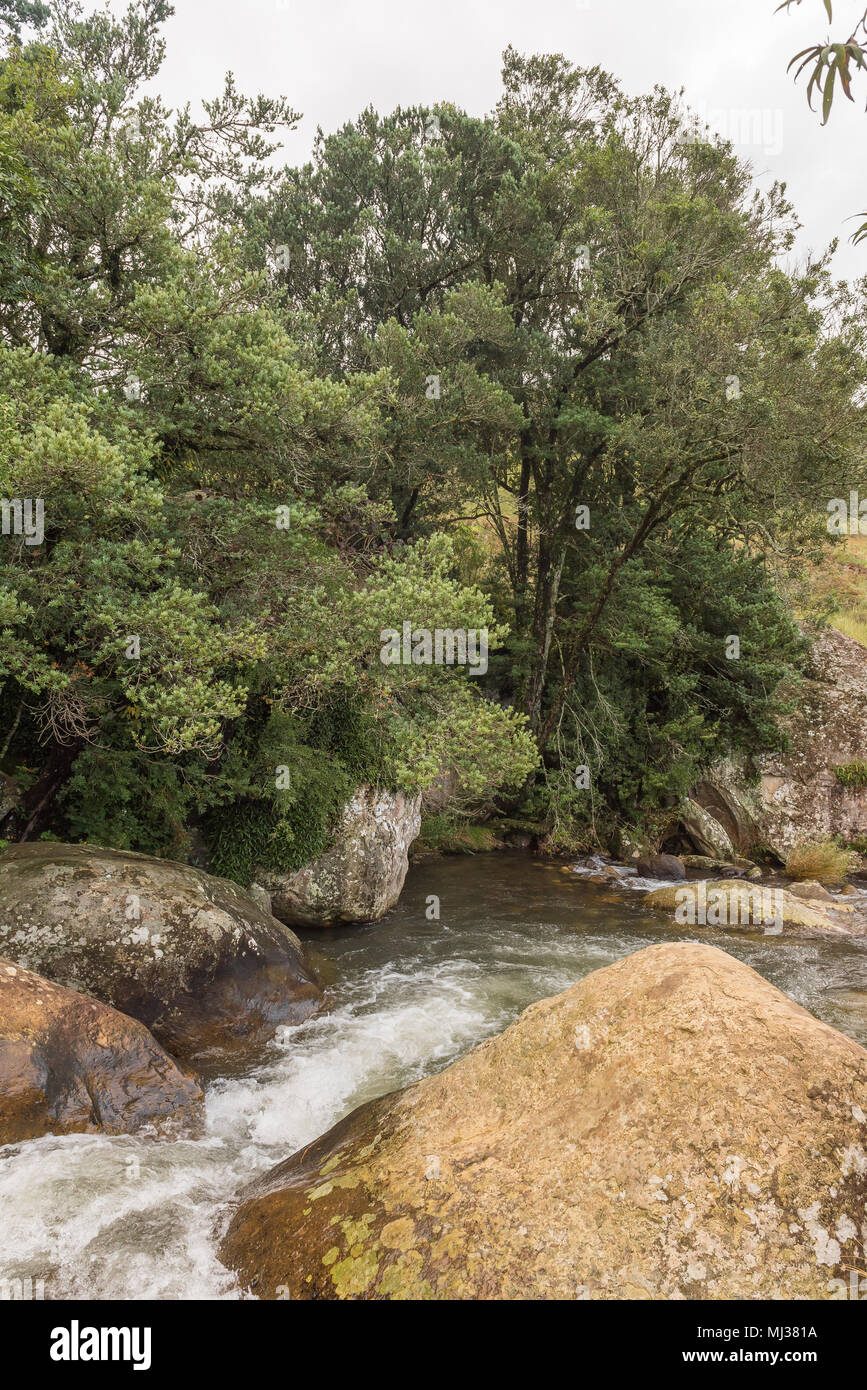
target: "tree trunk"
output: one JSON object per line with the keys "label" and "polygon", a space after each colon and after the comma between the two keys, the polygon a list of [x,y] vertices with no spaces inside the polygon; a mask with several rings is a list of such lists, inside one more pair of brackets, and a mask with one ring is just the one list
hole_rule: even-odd
{"label": "tree trunk", "polygon": [[67,745],[53,744],[44,767],[37,780],[24,795],[22,805],[27,820],[20,838],[23,842],[34,838],[48,822],[58,793],[68,777],[73,763],[82,746],[81,739]]}

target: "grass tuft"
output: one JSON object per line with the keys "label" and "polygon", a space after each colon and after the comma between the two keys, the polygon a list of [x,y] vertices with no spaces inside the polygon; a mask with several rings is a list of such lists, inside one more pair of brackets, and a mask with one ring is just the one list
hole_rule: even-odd
{"label": "grass tuft", "polygon": [[832,841],[801,842],[791,850],[786,860],[785,870],[788,876],[799,881],[815,880],[821,883],[836,883],[844,881],[852,865],[851,852]]}

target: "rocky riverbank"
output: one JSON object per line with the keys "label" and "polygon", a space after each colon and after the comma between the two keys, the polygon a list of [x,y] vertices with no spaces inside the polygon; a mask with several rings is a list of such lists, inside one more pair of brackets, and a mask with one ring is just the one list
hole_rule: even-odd
{"label": "rocky riverbank", "polygon": [[[206,1297],[269,1293],[267,1261],[253,1287],[257,1255],[218,1247],[228,1222],[234,1239],[260,1197],[247,1189],[272,1169],[331,1158],[335,1122],[356,1133],[355,1107],[371,1104],[385,1136],[365,1162],[381,1161],[400,1181],[398,1205],[385,1193],[375,1296],[413,1297],[426,1281],[436,1297],[448,1288],[476,1297],[486,1275],[479,1261],[470,1269],[453,1231],[471,1232],[490,1269],[490,1297],[515,1286],[517,1296],[668,1297],[677,1280],[685,1297],[715,1297],[733,1276],[720,1257],[704,1261],[708,1279],[688,1279],[688,1266],[672,1264],[670,1286],[654,1264],[637,1183],[642,1166],[665,1182],[666,1212],[689,1215],[676,1190],[675,1169],[696,1178],[701,1229],[717,1232],[709,1195],[713,1164],[698,1165],[674,1113],[691,1088],[717,1140],[713,1163],[735,1153],[759,1162],[746,1095],[806,1083],[798,1068],[805,1057],[802,1028],[822,1041],[827,1068],[813,1067],[812,1131],[823,1154],[851,1141],[836,1107],[823,1108],[832,1059],[867,1039],[867,953],[861,936],[830,933],[775,939],[761,927],[679,928],[671,914],[646,907],[648,887],[626,863],[601,874],[526,854],[436,859],[413,870],[399,905],[381,924],[308,932],[329,987],[320,1007],[299,1024],[275,1025],[267,1041],[240,1049],[232,1042],[206,1061],[205,1107],[185,1063],[173,1061],[141,1024],[86,994],[38,977],[27,980],[28,1019],[7,1006],[0,1058],[18,1057],[22,1098],[0,1154],[0,1201],[15,1214],[0,1262],[0,1276],[45,1279],[49,1297]],[[372,1297],[361,1281],[373,1248],[361,1232],[345,1249],[355,1216],[344,1211],[324,1249],[313,1236],[320,1201],[356,1201],[338,1164],[314,1185],[333,1184],[300,1209],[311,1242],[297,1256],[323,1297]],[[441,1097],[417,1110],[423,1166],[416,1205],[403,1209],[404,1130],[386,1147],[386,1116],[396,1087],[431,1096]],[[640,964],[662,951],[696,951],[723,962],[724,988],[690,965],[671,1012]],[[735,1056],[736,1089],[719,1061],[767,993],[779,1002],[778,987],[824,1017],[821,1024],[786,999],[773,1029]],[[831,1229],[827,1170],[814,1154],[798,1193],[815,1183],[820,1223],[849,1259],[850,1247]],[[802,1273],[811,1245],[804,1239],[791,1285],[826,1298],[836,1265]],[[515,1265],[521,1164],[531,1189],[525,1272]],[[604,1238],[595,1255],[625,1284],[620,1295],[583,1256],[592,1252],[582,1233],[595,1222]],[[634,1077],[633,1044],[670,1080],[670,1103],[653,1085],[650,1068]],[[726,1208],[732,1193],[723,1181],[723,1249],[733,1261],[738,1222]],[[535,1012],[568,1023],[567,1047],[530,1024]],[[619,1113],[637,1156],[631,1176],[611,1125]],[[806,1116],[798,1103],[787,1142],[799,1153]],[[578,1123],[584,1112],[599,1113],[599,1138]],[[754,1193],[735,1189],[741,1213],[753,1208]],[[274,1262],[283,1256],[279,1236],[266,1236]],[[274,1292],[292,1284],[274,1264]],[[596,1172],[602,1179],[577,1198],[577,1189]],[[746,1232],[761,1250],[765,1226]],[[697,1031],[687,1034],[678,1024],[688,1015]]]}

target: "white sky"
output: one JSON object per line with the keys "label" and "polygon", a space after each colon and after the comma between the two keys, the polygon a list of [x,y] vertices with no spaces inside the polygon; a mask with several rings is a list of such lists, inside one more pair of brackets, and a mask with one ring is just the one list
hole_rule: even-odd
{"label": "white sky", "polygon": [[[234,71],[240,90],[285,95],[304,118],[284,146],[289,163],[307,159],[317,126],[330,131],[371,104],[384,113],[396,106],[451,101],[478,115],[492,108],[500,93],[500,53],[510,43],[523,52],[559,51],[580,65],[602,64],[632,93],[649,90],[654,83],[686,91],[687,99],[736,143],[740,153],[751,160],[759,180],[783,179],[804,226],[800,249],[825,247],[834,236],[841,238],[834,269],[847,277],[867,273],[867,243],[856,249],[847,243],[858,222],[845,220],[867,208],[867,184],[863,155],[867,138],[867,75],[853,106],[839,93],[827,128],[807,109],[805,72],[796,88],[785,67],[796,51],[827,36],[828,25],[822,0],[806,0],[790,13],[774,14],[778,0],[240,0],[174,0],[176,13],[165,30],[169,52],[157,86],[171,106],[217,94],[226,69]],[[835,0],[833,37],[845,39],[864,8],[864,0]]]}

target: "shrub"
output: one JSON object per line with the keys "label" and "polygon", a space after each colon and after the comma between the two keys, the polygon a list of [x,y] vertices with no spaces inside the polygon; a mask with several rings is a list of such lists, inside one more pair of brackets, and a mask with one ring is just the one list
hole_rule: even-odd
{"label": "shrub", "polygon": [[851,867],[851,852],[832,841],[801,842],[791,850],[787,857],[785,867],[786,872],[791,878],[801,881],[814,880],[822,883],[839,881],[845,878]]}

